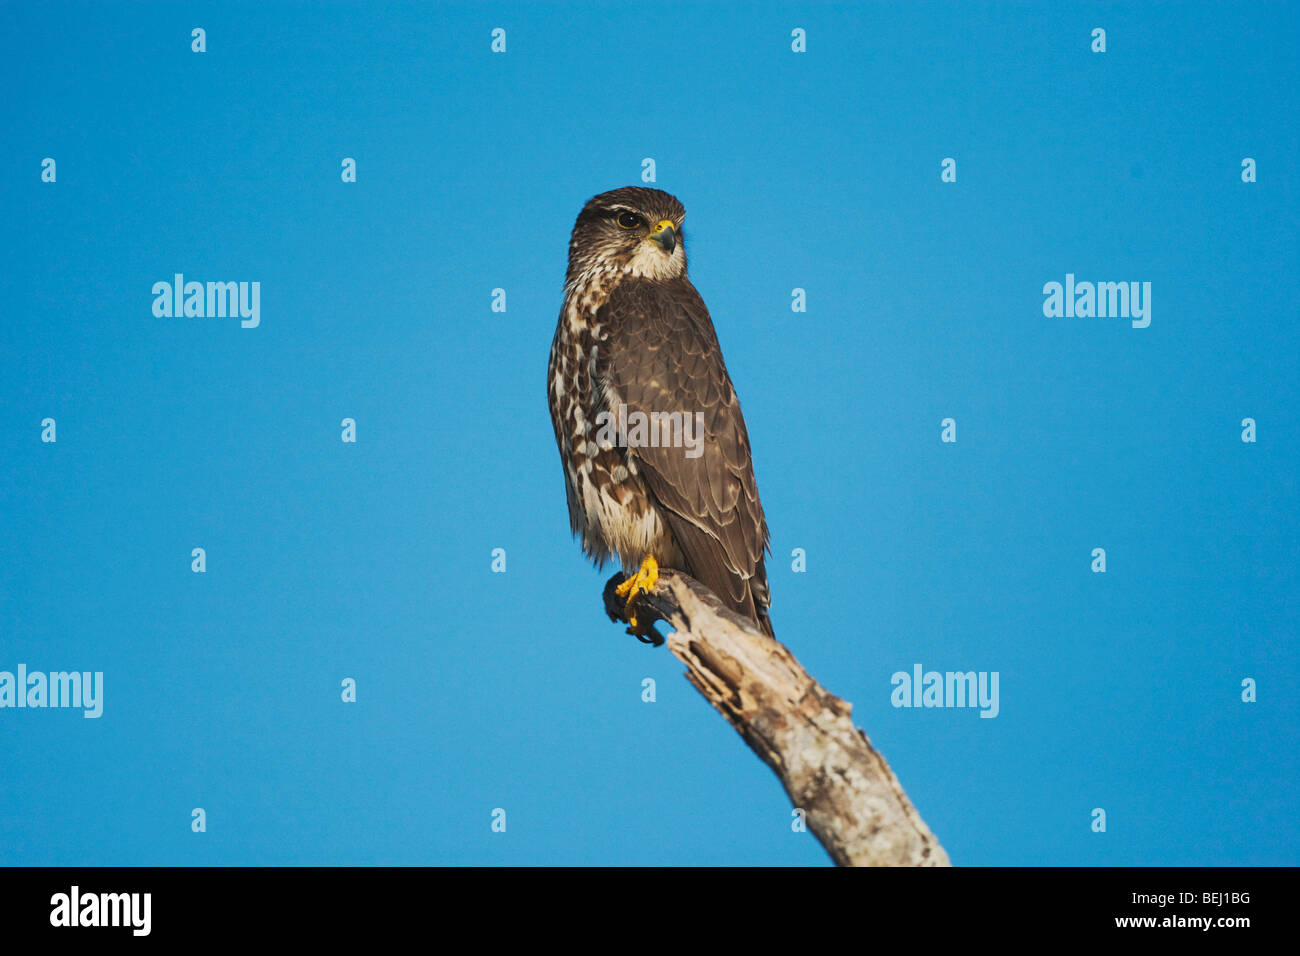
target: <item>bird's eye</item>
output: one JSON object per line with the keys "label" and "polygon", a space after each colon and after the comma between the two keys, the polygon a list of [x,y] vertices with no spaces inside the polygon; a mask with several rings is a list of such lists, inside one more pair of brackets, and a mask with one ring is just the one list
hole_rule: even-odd
{"label": "bird's eye", "polygon": [[641,216],[630,212],[621,212],[617,218],[618,225],[625,229],[632,229],[642,225],[644,221]]}

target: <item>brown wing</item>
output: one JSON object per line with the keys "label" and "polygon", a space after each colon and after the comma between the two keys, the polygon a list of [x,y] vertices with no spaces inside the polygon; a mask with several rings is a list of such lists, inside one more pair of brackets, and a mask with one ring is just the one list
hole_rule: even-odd
{"label": "brown wing", "polygon": [[608,335],[598,345],[597,380],[611,406],[623,402],[629,411],[703,414],[703,453],[692,459],[683,447],[629,447],[629,453],[691,567],[682,569],[710,588],[730,607],[752,619],[771,634],[767,611],[770,601],[764,563],[769,537],[754,474],[746,426],[706,306],[687,278],[665,281],[624,281],[614,290],[597,319]]}

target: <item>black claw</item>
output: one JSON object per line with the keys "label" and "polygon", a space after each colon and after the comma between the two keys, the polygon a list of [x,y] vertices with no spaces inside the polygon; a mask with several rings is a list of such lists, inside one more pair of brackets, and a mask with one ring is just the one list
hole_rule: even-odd
{"label": "black claw", "polygon": [[643,643],[656,647],[662,646],[666,640],[657,632],[654,626],[654,622],[639,622],[637,626],[628,628],[627,633],[634,636]]}

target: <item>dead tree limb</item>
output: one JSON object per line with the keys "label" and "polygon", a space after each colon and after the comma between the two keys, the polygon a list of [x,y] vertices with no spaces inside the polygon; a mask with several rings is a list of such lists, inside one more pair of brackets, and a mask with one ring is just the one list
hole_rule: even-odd
{"label": "dead tree limb", "polygon": [[[916,811],[888,764],[850,719],[851,705],[825,690],[810,677],[786,647],[762,633],[751,622],[722,605],[716,596],[693,578],[676,571],[662,570],[655,588],[637,601],[640,638],[655,644],[662,642],[646,625],[647,615],[666,622],[676,631],[667,638],[669,650],[687,666],[687,678],[733,726],[754,752],[775,771],[795,807],[804,810],[807,825],[839,866],[950,866],[947,854]],[[624,602],[613,590],[625,577],[619,573],[605,585],[605,607],[611,618],[626,622]]]}

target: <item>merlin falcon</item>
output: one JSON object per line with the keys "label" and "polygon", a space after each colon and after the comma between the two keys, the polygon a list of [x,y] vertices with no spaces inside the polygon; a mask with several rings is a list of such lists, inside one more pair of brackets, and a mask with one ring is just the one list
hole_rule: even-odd
{"label": "merlin falcon", "polygon": [[629,575],[618,588],[634,633],[640,634],[635,609],[636,598],[653,588],[660,565],[686,572],[714,592],[724,604],[772,634],[765,563],[769,534],[757,489],[746,426],[707,308],[688,278],[682,231],[685,209],[675,197],[657,189],[626,187],[595,196],[582,208],[572,232],[563,302],[551,350],[548,374],[549,405],[564,473],[571,528],[598,567],[614,558]]}

